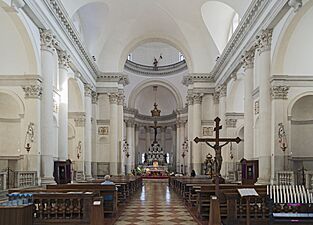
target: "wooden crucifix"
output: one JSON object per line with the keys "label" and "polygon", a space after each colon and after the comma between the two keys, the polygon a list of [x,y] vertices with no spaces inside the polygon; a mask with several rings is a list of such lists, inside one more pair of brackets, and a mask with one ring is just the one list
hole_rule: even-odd
{"label": "wooden crucifix", "polygon": [[[197,143],[202,142],[204,142],[209,146],[215,150],[215,174],[216,192],[220,191],[219,190],[218,184],[224,182],[224,179],[222,178],[220,173],[223,159],[221,153],[222,147],[226,145],[231,142],[236,142],[237,144],[242,141],[239,137],[233,138],[221,138],[219,132],[220,129],[222,129],[222,125],[221,127],[220,122],[221,121],[219,117],[216,117],[214,121],[215,121],[215,129],[214,127],[215,134],[215,138],[201,138],[197,137],[193,140]],[[215,144],[213,145],[209,143],[211,142],[215,142]],[[222,142],[222,144],[219,143]]]}
{"label": "wooden crucifix", "polygon": [[157,143],[156,139],[157,135],[157,128],[161,128],[161,126],[157,126],[157,122],[155,119],[154,124],[154,126],[149,126],[154,129],[154,139],[153,143]]}

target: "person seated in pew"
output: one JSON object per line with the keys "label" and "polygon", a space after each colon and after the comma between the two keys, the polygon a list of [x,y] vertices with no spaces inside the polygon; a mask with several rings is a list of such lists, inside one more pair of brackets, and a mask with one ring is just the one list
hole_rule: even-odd
{"label": "person seated in pew", "polygon": [[104,178],[104,182],[101,183],[101,185],[111,185],[115,183],[110,180],[110,175],[106,175]]}

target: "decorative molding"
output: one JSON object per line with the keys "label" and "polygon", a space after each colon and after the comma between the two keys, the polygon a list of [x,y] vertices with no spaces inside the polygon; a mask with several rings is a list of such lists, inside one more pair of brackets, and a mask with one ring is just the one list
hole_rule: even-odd
{"label": "decorative molding", "polygon": [[92,58],[89,54],[86,47],[85,46],[80,38],[80,36],[69,16],[66,11],[60,0],[44,0],[45,3],[48,7],[50,11],[56,19],[56,20],[64,30],[66,34],[72,42],[78,53],[85,63],[85,64],[95,75],[98,74],[98,70]]}
{"label": "decorative molding", "polygon": [[109,95],[109,100],[110,104],[118,104],[119,94],[117,93],[112,93],[110,94]]}
{"label": "decorative molding", "polygon": [[108,135],[109,133],[109,127],[107,126],[100,126],[102,127],[98,127],[98,135]]}
{"label": "decorative molding", "polygon": [[272,99],[287,99],[289,88],[290,90],[290,87],[285,85],[281,85],[277,86],[272,86],[271,89],[271,93]]}
{"label": "decorative molding", "polygon": [[229,118],[227,118],[226,121],[226,127],[233,128],[235,128],[237,123],[237,119]]}
{"label": "decorative molding", "polygon": [[158,67],[142,65],[129,60],[127,60],[124,67],[125,69],[126,70],[134,73],[137,74],[149,76],[163,76],[175,74],[182,72],[187,70],[187,64],[185,60],[169,65],[163,66],[158,66]]}
{"label": "decorative molding", "polygon": [[273,29],[263,29],[259,35],[257,35],[256,40],[257,50],[258,50],[260,54],[265,51],[269,51],[271,48],[272,37]]}
{"label": "decorative molding", "polygon": [[97,120],[96,123],[98,125],[110,125],[110,120]]}
{"label": "decorative molding", "polygon": [[87,84],[85,84],[84,87],[84,93],[86,97],[92,97],[92,93],[93,91],[91,85]]}
{"label": "decorative molding", "polygon": [[91,94],[92,100],[92,104],[97,104],[98,102],[98,93],[94,91],[93,90]]}
{"label": "decorative molding", "polygon": [[198,93],[194,93],[193,96],[193,104],[202,104],[202,102],[203,94]]}
{"label": "decorative molding", "polygon": [[238,119],[236,120],[240,119],[244,119],[244,113],[232,112],[229,112],[225,113],[226,120],[227,119]]}
{"label": "decorative molding", "polygon": [[121,73],[116,73],[112,72],[114,73],[99,73],[98,77],[97,78],[97,82],[116,82],[123,85],[124,86],[128,85],[129,83],[128,75]]}
{"label": "decorative molding", "polygon": [[55,35],[53,34],[51,30],[46,30],[40,29],[40,35],[41,47],[47,49],[51,51],[56,51],[56,47],[59,45]]}
{"label": "decorative molding", "polygon": [[74,119],[78,117],[85,117],[85,113],[83,112],[69,112],[68,115],[69,119]]}
{"label": "decorative molding", "polygon": [[138,110],[136,109],[125,107],[124,108],[124,114],[138,115],[136,114],[138,114]]}
{"label": "decorative molding", "polygon": [[295,13],[299,10],[302,6],[303,5],[302,0],[289,0],[288,5],[293,8]]}
{"label": "decorative molding", "polygon": [[213,97],[213,103],[215,104],[219,104],[219,92],[214,92]]}
{"label": "decorative molding", "polygon": [[258,100],[254,102],[254,111],[255,115],[258,115],[259,113],[260,108],[259,101],[260,100]]}
{"label": "decorative molding", "polygon": [[86,122],[86,120],[85,116],[81,117],[78,117],[74,118],[75,126],[78,127],[84,127]]}
{"label": "decorative molding", "polygon": [[126,121],[125,119],[126,127],[134,127],[135,125],[135,119],[131,118],[128,118]]}
{"label": "decorative molding", "polygon": [[244,54],[241,56],[242,58],[243,67],[246,71],[246,69],[250,69],[254,67],[254,62],[255,56],[256,46],[254,46],[248,50],[246,50]]}
{"label": "decorative molding", "polygon": [[59,66],[64,68],[67,69],[69,68],[70,60],[70,55],[66,52],[68,51],[63,50],[59,50],[57,51],[58,55],[58,58]]}
{"label": "decorative molding", "polygon": [[291,118],[291,124],[294,125],[312,125],[313,124],[313,120],[292,120]]}
{"label": "decorative molding", "polygon": [[40,85],[32,85],[28,86],[24,86],[22,87],[25,93],[25,98],[36,98],[40,99],[42,95],[42,86]]}
{"label": "decorative molding", "polygon": [[186,86],[196,83],[207,83],[214,82],[214,77],[209,73],[193,73],[195,74],[190,74],[186,76],[183,77],[183,79],[182,84]]}

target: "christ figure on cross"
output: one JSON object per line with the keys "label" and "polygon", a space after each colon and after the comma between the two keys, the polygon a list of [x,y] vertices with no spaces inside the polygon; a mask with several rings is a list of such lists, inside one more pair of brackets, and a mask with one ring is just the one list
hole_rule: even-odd
{"label": "christ figure on cross", "polygon": [[[220,123],[220,117],[216,117],[214,121],[215,121],[215,125],[216,125],[214,129],[216,136],[215,134],[215,138],[201,138],[197,137],[193,140],[197,143],[202,142],[204,142],[209,146],[215,150],[215,169],[216,177],[221,177],[220,170],[221,172],[222,162],[223,160],[221,152],[223,146],[224,146],[231,142],[235,142],[238,144],[241,140],[239,137],[235,138],[220,138],[219,134],[219,130],[222,129],[222,126],[218,124]],[[215,142],[215,144],[213,145],[209,142]],[[222,142],[222,144],[219,143]]]}
{"label": "christ figure on cross", "polygon": [[161,126],[157,126],[157,122],[155,119],[154,124],[154,126],[149,126],[154,129],[154,142],[152,143],[157,143],[157,139],[156,141],[157,137],[157,129],[160,128],[161,128]]}

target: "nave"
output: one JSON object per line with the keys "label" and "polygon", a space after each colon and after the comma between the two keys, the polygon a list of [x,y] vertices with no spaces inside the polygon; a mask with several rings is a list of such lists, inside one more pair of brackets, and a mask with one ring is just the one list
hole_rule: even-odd
{"label": "nave", "polygon": [[157,180],[159,181],[145,181],[143,185],[142,190],[137,192],[132,198],[125,208],[115,225],[183,225],[197,225],[197,224],[186,208],[182,200],[169,187],[167,182]]}

